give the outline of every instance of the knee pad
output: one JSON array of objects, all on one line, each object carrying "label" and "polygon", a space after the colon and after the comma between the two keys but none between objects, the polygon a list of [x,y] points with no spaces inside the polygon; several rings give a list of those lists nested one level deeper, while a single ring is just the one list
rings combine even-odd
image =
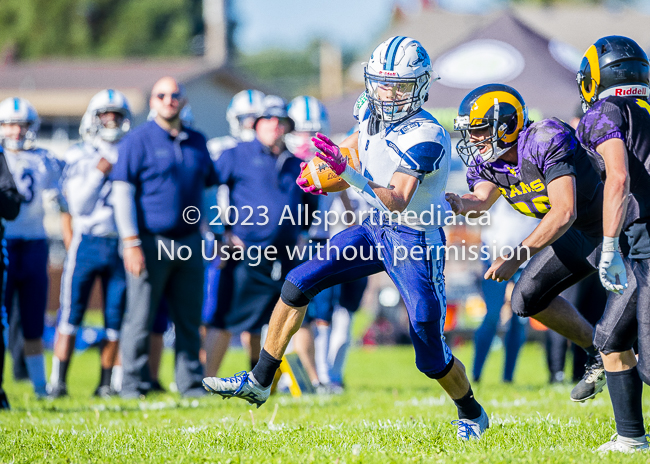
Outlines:
[{"label": "knee pad", "polygon": [[444,377],[449,373],[452,368],[453,367],[455,358],[453,356],[449,362],[442,371],[436,372],[423,372],[426,376],[432,379],[436,380],[440,379]]},{"label": "knee pad", "polygon": [[305,306],[309,304],[310,300],[296,285],[285,279],[281,292],[281,298],[284,303],[289,306],[295,308]]},{"label": "knee pad", "polygon": [[533,293],[530,288],[525,288],[525,285],[520,285],[520,283],[525,283],[520,280],[514,287],[511,297],[511,308],[514,314],[520,317],[531,317],[542,311],[545,307],[540,307],[539,302],[535,302],[531,297]]}]

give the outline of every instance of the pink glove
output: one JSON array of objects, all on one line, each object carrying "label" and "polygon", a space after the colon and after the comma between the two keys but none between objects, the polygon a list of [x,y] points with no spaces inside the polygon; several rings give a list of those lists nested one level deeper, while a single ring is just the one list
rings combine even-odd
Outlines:
[{"label": "pink glove", "polygon": [[341,175],[345,170],[347,163],[347,159],[340,151],[339,147],[335,144],[325,135],[318,133],[311,139],[315,146],[319,151],[316,155],[328,164],[333,171],[338,175]]},{"label": "pink glove", "polygon": [[[322,195],[327,196],[328,194],[322,190],[313,185],[307,187],[304,185],[308,184],[308,180],[300,176],[296,179],[296,183],[304,192],[316,195]],[[301,165],[301,170],[303,170],[307,164],[303,162]]]}]

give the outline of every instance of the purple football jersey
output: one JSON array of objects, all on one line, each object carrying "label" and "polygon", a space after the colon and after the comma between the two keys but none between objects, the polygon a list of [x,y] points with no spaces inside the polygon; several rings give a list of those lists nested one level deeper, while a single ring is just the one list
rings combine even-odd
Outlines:
[{"label": "purple football jersey", "polygon": [[[650,106],[647,101],[641,98],[612,96],[596,102],[584,115],[577,129],[577,137],[587,150],[592,162],[602,179],[605,180],[605,166],[603,158],[597,151],[598,146],[609,139],[616,138],[623,140],[627,148],[628,162],[628,170],[630,178],[630,192],[635,196],[629,207],[627,218],[635,222],[626,230],[631,248],[630,256],[639,259],[650,258],[650,239],[648,230],[650,226]],[[631,219],[631,213],[637,216]]]},{"label": "purple football jersey", "polygon": [[518,154],[518,162],[514,165],[501,159],[468,169],[467,176],[468,187],[473,191],[476,184],[483,181],[491,182],[498,187],[503,197],[520,213],[542,219],[551,207],[547,187],[552,180],[565,175],[571,175],[576,178],[577,206],[577,218],[573,226],[579,230],[594,235],[602,232],[602,185],[591,165],[587,154],[578,141],[572,128],[562,121],[553,118],[534,123],[520,133],[517,146]]}]

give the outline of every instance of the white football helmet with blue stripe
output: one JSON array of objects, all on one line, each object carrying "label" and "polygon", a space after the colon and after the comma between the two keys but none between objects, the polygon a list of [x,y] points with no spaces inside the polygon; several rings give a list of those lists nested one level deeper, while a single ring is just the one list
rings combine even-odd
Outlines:
[{"label": "white football helmet with blue stripe", "polygon": [[[121,92],[111,89],[105,89],[93,96],[83,117],[80,125],[79,132],[84,140],[91,141],[98,135],[102,140],[110,143],[114,143],[118,141],[130,130],[131,124],[131,112],[127,99]],[[116,120],[116,124],[107,127],[100,121],[100,114],[111,112],[121,115],[121,120]]]},{"label": "white football helmet with blue stripe", "polygon": [[27,131],[25,135],[18,140],[9,139],[2,136],[0,140],[3,146],[12,150],[20,150],[24,148],[27,142],[31,143],[35,140],[40,124],[40,119],[36,110],[30,102],[25,99],[16,97],[4,99],[0,104],[0,124],[9,124],[13,123],[20,124],[27,124]]},{"label": "white football helmet with blue stripe", "polygon": [[366,66],[364,74],[367,94],[371,109],[377,118],[388,123],[393,123],[401,121],[417,111],[427,99],[433,73],[430,59],[425,49],[418,41],[408,37],[398,36],[389,39],[379,45],[373,52]]},{"label": "white football helmet with blue stripe", "polygon": [[243,141],[252,141],[255,137],[255,132],[253,128],[254,123],[264,110],[265,107],[264,102],[265,94],[258,90],[245,90],[236,94],[232,99],[226,111],[226,118],[230,128],[230,135]]},{"label": "white football helmet with blue stripe", "polygon": [[329,116],[325,107],[317,98],[309,96],[300,96],[293,99],[288,106],[288,116],[294,121],[295,127],[294,131],[285,136],[285,142],[289,151],[302,159],[315,155],[316,151],[310,139],[318,132],[328,135],[330,130]]}]

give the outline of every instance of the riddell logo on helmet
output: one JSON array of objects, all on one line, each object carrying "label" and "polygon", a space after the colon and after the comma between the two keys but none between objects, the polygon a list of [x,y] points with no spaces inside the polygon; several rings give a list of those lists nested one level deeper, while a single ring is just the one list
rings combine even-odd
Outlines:
[{"label": "riddell logo on helmet", "polygon": [[619,88],[615,89],[615,91],[614,95],[619,96],[628,96],[647,95],[648,93],[648,88],[634,87],[630,88]]},{"label": "riddell logo on helmet", "polygon": [[381,70],[380,69],[379,74],[384,75],[393,76],[397,76],[397,74],[396,72],[386,71]]}]

